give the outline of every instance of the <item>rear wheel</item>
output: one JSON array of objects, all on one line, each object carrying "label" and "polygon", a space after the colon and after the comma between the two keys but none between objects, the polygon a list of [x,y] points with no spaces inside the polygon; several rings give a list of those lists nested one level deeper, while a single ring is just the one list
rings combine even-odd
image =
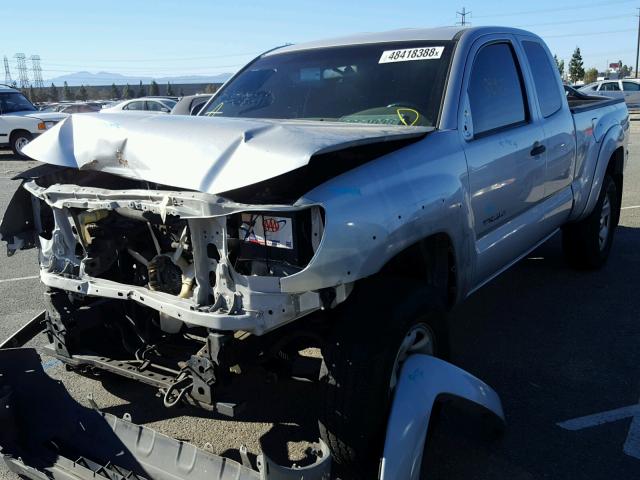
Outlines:
[{"label": "rear wheel", "polygon": [[22,153],[22,149],[31,141],[33,137],[32,134],[26,131],[19,131],[13,133],[10,138],[10,142],[11,148],[15,156],[22,158],[29,158]]},{"label": "rear wheel", "polygon": [[345,478],[362,479],[375,478],[382,453],[387,420],[393,394],[403,362],[410,354],[418,353],[442,356],[448,354],[448,339],[444,311],[436,291],[421,283],[400,279],[373,278],[359,282],[347,302],[336,310],[337,318],[324,348],[320,379],[323,396],[319,425],[322,438],[329,445],[335,463]]},{"label": "rear wheel", "polygon": [[620,211],[619,198],[616,185],[611,175],[606,175],[604,179],[599,197],[592,213],[581,221],[566,225],[563,229],[562,243],[565,256],[570,265],[576,268],[587,269],[596,269],[604,265],[609,255],[613,241],[615,229],[617,227]]}]

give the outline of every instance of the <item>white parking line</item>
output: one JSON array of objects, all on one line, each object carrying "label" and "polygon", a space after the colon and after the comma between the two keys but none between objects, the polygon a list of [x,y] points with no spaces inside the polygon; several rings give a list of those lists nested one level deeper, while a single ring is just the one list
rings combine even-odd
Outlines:
[{"label": "white parking line", "polygon": [[557,425],[564,429],[574,431],[592,427],[629,418],[632,419],[623,448],[625,454],[635,458],[640,459],[640,404],[636,404],[608,411],[585,416],[557,423]]},{"label": "white parking line", "polygon": [[640,208],[640,205],[635,205],[637,206],[632,206],[622,207],[621,210],[634,209]]},{"label": "white parking line", "polygon": [[7,279],[0,279],[0,283],[4,283],[18,281],[36,279],[40,278],[40,276],[38,275],[34,275],[32,276],[28,276],[11,278]]}]

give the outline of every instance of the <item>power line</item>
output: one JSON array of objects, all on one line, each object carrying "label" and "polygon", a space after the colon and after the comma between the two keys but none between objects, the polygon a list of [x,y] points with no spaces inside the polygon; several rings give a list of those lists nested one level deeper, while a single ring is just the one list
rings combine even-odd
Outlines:
[{"label": "power line", "polygon": [[580,4],[571,6],[554,8],[532,10],[507,13],[500,13],[476,16],[476,18],[505,17],[523,15],[537,13],[543,13],[573,10],[583,10],[587,8],[601,6],[608,6],[616,4],[632,3],[637,0],[621,0],[615,1],[610,1],[587,4]]},{"label": "power line", "polygon": [[[606,31],[592,32],[588,32],[588,36],[619,33],[629,32],[636,31],[635,27],[630,29],[623,29]],[[574,37],[579,36],[584,38],[585,34],[584,32],[582,33],[561,34],[557,35],[540,35],[541,37],[546,38],[553,38]]]},{"label": "power line", "polygon": [[614,15],[616,16],[602,17],[587,19],[574,19],[566,21],[549,22],[545,23],[532,24],[522,25],[518,25],[517,28],[523,28],[545,26],[550,26],[566,24],[595,22],[598,21],[617,19],[621,19],[623,18],[628,19],[630,15]]}]

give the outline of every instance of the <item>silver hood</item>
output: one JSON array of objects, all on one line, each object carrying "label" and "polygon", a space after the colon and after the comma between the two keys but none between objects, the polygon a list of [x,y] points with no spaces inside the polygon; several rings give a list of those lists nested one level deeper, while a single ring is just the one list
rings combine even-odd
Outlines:
[{"label": "silver hood", "polygon": [[101,113],[71,116],[26,146],[23,151],[30,157],[45,163],[87,170],[96,170],[136,179],[214,194],[253,184],[288,172],[307,165],[312,156],[354,146],[421,136],[434,129],[430,127],[394,127],[332,122],[147,115]]}]

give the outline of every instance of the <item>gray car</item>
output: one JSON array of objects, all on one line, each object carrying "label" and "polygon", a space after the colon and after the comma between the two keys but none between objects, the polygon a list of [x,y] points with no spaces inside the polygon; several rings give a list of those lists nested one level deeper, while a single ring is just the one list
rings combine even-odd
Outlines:
[{"label": "gray car", "polygon": [[636,106],[640,105],[640,80],[636,79],[624,79],[620,80],[605,80],[592,83],[579,88],[580,92],[590,95],[600,95],[615,98],[622,98],[628,106]]}]

